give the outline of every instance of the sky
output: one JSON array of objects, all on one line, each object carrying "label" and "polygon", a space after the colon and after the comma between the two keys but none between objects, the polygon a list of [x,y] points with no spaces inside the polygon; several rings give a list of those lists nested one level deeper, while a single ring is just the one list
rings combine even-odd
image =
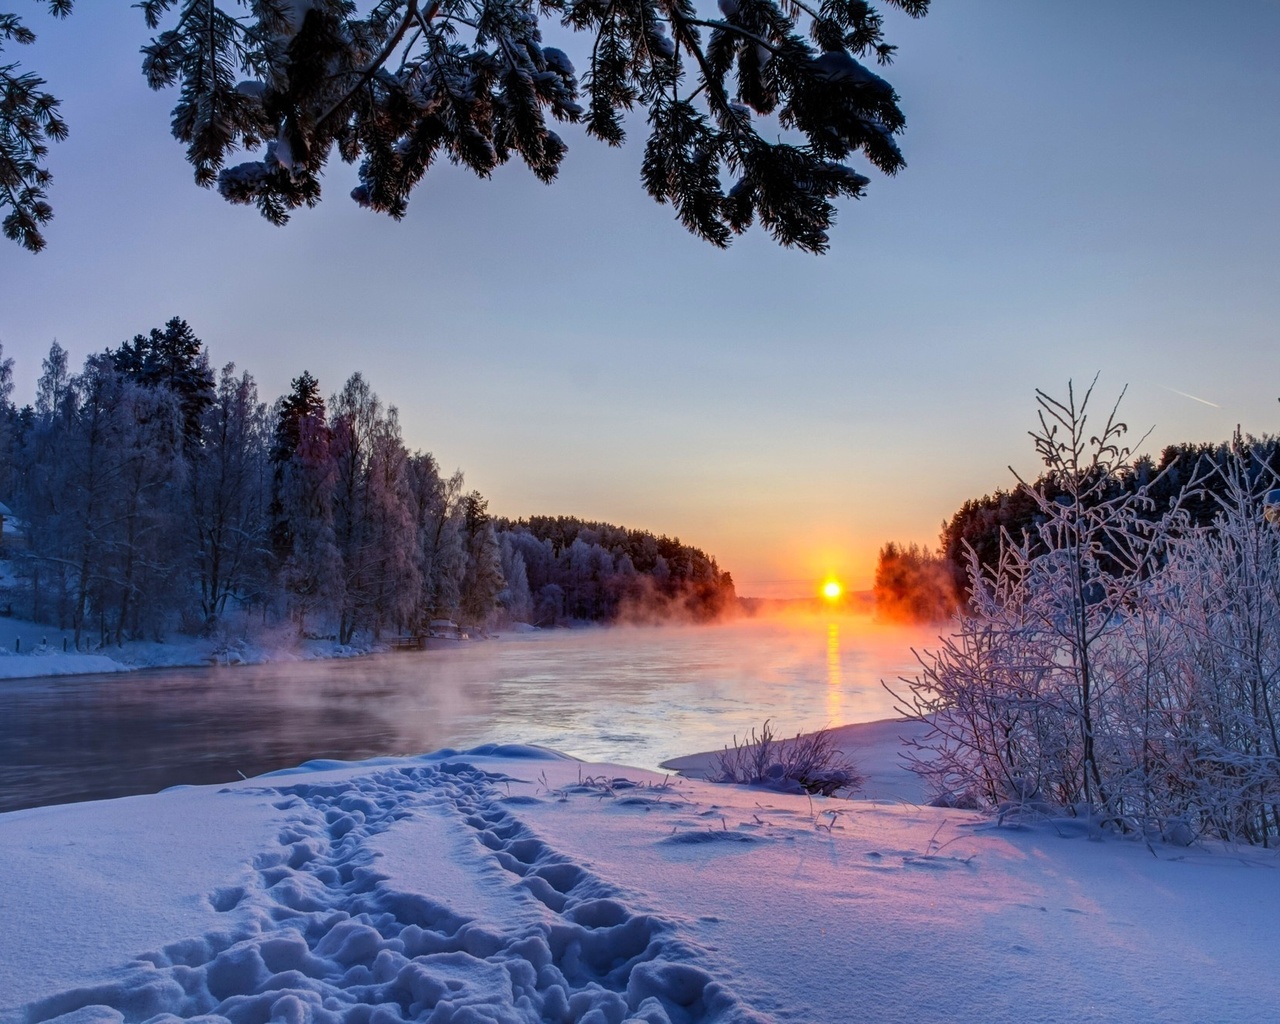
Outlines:
[{"label": "sky", "polygon": [[[844,202],[827,256],[781,249],[756,230],[723,253],[689,236],[639,185],[643,122],[623,148],[610,150],[571,127],[560,132],[571,146],[557,183],[546,187],[516,164],[483,181],[446,164],[432,169],[400,223],[358,208],[348,197],[355,172],[336,162],[325,177],[325,201],[281,229],[197,186],[167,125],[176,94],[146,88],[137,51],[148,37],[139,12],[122,4],[82,4],[62,23],[30,4],[16,5],[40,42],[4,51],[47,79],[72,129],[49,156],[55,217],[39,256],[0,241],[0,343],[15,362],[15,401],[29,402],[51,341],[70,350],[72,363],[181,315],[208,345],[212,362],[249,369],[270,401],[307,369],[329,395],[360,370],[385,403],[398,406],[407,446],[433,452],[446,472],[459,467],[497,515],[568,514],[673,535],[714,555],[747,596],[806,596],[828,575],[868,588],[884,542],[936,544],[940,524],[964,502],[1037,470],[1030,439],[1037,387],[1057,395],[1096,376],[1099,415],[1128,386],[1120,411],[1144,449],[1278,430],[1280,390],[1280,3],[1254,0],[1053,3],[1049,0],[938,0],[926,19],[887,18],[899,59],[886,71],[907,116],[906,169],[890,179],[854,160],[873,179],[864,200]],[[559,41],[582,71],[584,40]]]}]

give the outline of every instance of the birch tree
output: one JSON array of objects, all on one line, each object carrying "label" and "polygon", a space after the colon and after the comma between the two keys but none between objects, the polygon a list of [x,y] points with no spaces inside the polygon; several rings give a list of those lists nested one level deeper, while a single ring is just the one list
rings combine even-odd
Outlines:
[{"label": "birch tree", "polygon": [[300,635],[306,635],[308,622],[312,617],[328,615],[342,606],[342,566],[334,529],[335,465],[330,453],[330,438],[322,401],[319,406],[292,418],[292,451],[279,466],[279,521],[288,526],[282,537],[288,549],[280,564],[277,578],[285,594],[288,609]]},{"label": "birch tree", "polygon": [[261,593],[265,580],[268,545],[266,508],[269,479],[267,452],[267,415],[265,405],[259,401],[256,383],[247,370],[237,377],[235,364],[229,363],[222,369],[213,403],[204,413],[201,430],[202,442],[194,454],[187,493],[189,505],[188,544],[204,630],[213,631],[232,597],[247,600]]},{"label": "birch tree", "polygon": [[462,472],[458,471],[447,478],[442,476],[435,458],[429,453],[414,453],[408,462],[410,492],[417,537],[417,558],[422,590],[419,604],[420,628],[425,628],[433,618],[451,618],[457,614],[460,602],[460,586],[466,567],[461,502],[464,483]]}]

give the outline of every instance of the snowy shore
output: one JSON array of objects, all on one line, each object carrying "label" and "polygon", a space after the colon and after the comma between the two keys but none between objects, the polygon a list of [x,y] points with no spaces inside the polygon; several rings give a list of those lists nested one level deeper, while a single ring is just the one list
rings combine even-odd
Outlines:
[{"label": "snowy shore", "polygon": [[151,668],[174,668],[254,664],[361,656],[371,652],[374,647],[342,645],[332,640],[297,640],[288,629],[252,640],[179,637],[162,642],[128,641],[120,646],[110,645],[94,652],[76,651],[72,634],[43,624],[5,617],[0,620],[0,680],[134,671]]},{"label": "snowy shore", "polygon": [[[925,786],[919,777],[903,768],[901,756],[903,741],[923,739],[929,728],[921,723],[894,719],[880,721],[840,726],[826,730],[832,737],[837,750],[855,762],[865,780],[857,795],[859,799],[921,804],[926,802]],[[693,779],[706,779],[710,777],[720,752],[709,751],[668,759],[660,767]]]},{"label": "snowy shore", "polygon": [[[1095,841],[1063,821],[1007,830],[980,815],[884,799],[830,800],[715,785],[617,766],[584,764],[535,747],[503,747],[352,764],[321,762],[227,786],[174,789],[148,796],[0,814],[0,859],[8,872],[0,899],[0,1022],[259,1021],[603,1022],[1272,1021],[1280,1001],[1273,924],[1280,916],[1280,864],[1274,851],[1157,847],[1113,837]],[[872,723],[841,730],[883,796],[910,781],[892,778],[900,723]]]}]

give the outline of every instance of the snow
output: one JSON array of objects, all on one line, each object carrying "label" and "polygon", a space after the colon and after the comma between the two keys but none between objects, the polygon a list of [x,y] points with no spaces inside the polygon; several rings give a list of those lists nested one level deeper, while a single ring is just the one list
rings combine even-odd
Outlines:
[{"label": "snow", "polygon": [[282,129],[273,142],[269,144],[266,160],[268,164],[275,162],[282,169],[292,174],[296,168],[291,141]]},{"label": "snow", "polygon": [[30,654],[14,654],[5,649],[0,649],[0,679],[13,679],[40,676],[55,676],[106,673],[129,671],[128,667],[107,656],[90,654],[64,653],[38,648]]},{"label": "snow", "polygon": [[[108,645],[90,653],[75,650],[73,632],[13,617],[0,617],[0,680],[47,676],[59,676],[131,671],[140,669],[232,665],[354,657],[369,653],[372,646],[341,645],[331,640],[298,640],[291,628],[259,634],[255,639],[175,637],[165,641],[127,641],[122,645]],[[90,641],[82,637],[82,648]]]},{"label": "snow", "polygon": [[887,94],[892,92],[891,87],[881,78],[870,71],[854,59],[844,50],[826,51],[810,62],[813,69],[820,77],[832,82],[841,82],[874,87],[876,91]]},{"label": "snow", "polygon": [[648,38],[648,44],[652,52],[667,58],[674,57],[676,50],[675,42],[672,38],[666,35],[666,25],[661,22],[654,22]]},{"label": "snow", "polygon": [[870,775],[869,798],[849,801],[795,796],[575,761],[538,747],[496,746],[350,764],[325,760],[228,786],[175,789],[149,796],[0,814],[0,921],[0,1022],[232,1021],[461,1022],[670,1022],[953,1021],[1272,1021],[1280,1001],[1273,926],[1280,912],[1280,865],[1274,850],[1154,846],[1043,822],[1009,829],[973,812],[936,809],[904,801],[912,786],[895,759],[905,722],[844,727],[840,737]]},{"label": "snow", "polygon": [[278,37],[285,41],[290,40],[300,32],[303,26],[307,13],[316,6],[316,0],[283,0],[281,5],[284,22],[284,32]]},{"label": "snow", "polygon": [[542,54],[547,67],[565,78],[572,78],[576,72],[571,60],[563,50],[555,47],[542,47]]},{"label": "snow", "polygon": [[0,929],[0,1020],[10,1021],[13,1007],[65,989],[106,982],[132,954],[167,943],[175,937],[200,935],[218,930],[222,917],[209,897],[252,876],[251,861],[276,838],[278,811],[262,796],[234,801],[214,799],[212,791],[170,790],[157,795],[78,804],[71,818],[59,806],[0,814],[0,841],[7,876],[0,898],[5,927]]},{"label": "snow", "polygon": [[[836,751],[854,760],[865,781],[858,794],[859,798],[918,804],[923,804],[927,797],[924,784],[919,777],[905,770],[900,756],[904,743],[923,740],[931,730],[925,723],[899,720],[883,720],[874,722],[830,728]],[[669,759],[659,767],[696,779],[710,778],[719,751],[710,751]]]}]

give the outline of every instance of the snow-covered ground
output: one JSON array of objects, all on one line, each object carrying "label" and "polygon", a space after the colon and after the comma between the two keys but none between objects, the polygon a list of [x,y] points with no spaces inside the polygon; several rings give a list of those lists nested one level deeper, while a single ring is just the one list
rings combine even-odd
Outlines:
[{"label": "snow-covered ground", "polygon": [[[236,638],[204,638],[175,636],[164,642],[130,640],[121,645],[108,645],[96,651],[75,650],[73,633],[13,617],[0,617],[0,680],[33,677],[129,671],[146,668],[169,668],[214,665],[259,664],[272,661],[287,661],[358,656],[370,652],[368,646],[343,646],[331,640],[297,640],[290,628],[259,636],[252,641]],[[82,648],[89,645],[82,637]]]},{"label": "snow-covered ground", "polygon": [[1280,915],[1280,861],[1274,851],[1167,847],[1087,834],[1063,821],[1006,829],[975,813],[923,807],[900,800],[913,784],[893,766],[899,723],[843,729],[843,738],[870,771],[869,798],[846,802],[716,785],[609,765],[586,764],[530,747],[509,747],[353,764],[324,762],[223,787],[176,789],[150,796],[0,814],[0,1020],[5,1022],[242,1021],[470,1024],[543,1021],[618,1022],[1275,1021],[1280,1003],[1275,931]]}]

